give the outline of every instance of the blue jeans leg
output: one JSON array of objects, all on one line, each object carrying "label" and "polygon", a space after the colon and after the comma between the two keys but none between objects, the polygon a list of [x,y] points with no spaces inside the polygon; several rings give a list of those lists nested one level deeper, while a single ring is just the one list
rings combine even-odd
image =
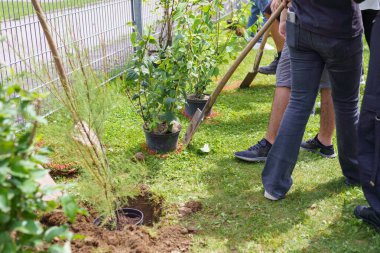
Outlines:
[{"label": "blue jeans leg", "polygon": [[356,132],[358,119],[358,105],[362,47],[360,37],[349,40],[329,38],[307,31],[292,23],[287,23],[287,41],[291,56],[292,78],[292,91],[289,104],[284,115],[277,138],[268,156],[262,175],[262,179],[265,190],[275,197],[280,198],[284,197],[292,185],[292,180],[291,176],[297,160],[299,149],[308,119],[316,98],[323,68],[326,66],[331,82],[336,115],[339,156],[340,162],[344,175],[355,181],[359,181],[357,154],[357,136]]},{"label": "blue jeans leg", "polygon": [[[266,6],[268,5],[269,1],[267,0],[251,0],[252,2],[251,12],[251,16],[249,17],[247,27],[249,28],[255,24],[257,23],[259,14],[262,14],[264,15],[264,19],[263,22],[264,24],[267,20],[264,14],[263,14],[264,12]],[[254,35],[255,34],[251,34],[252,38]]]},{"label": "blue jeans leg", "polygon": [[292,180],[291,175],[295,166],[306,125],[313,108],[318,93],[320,80],[324,66],[322,59],[317,53],[310,51],[305,51],[297,50],[293,47],[289,46],[291,57],[291,65],[293,69],[293,78],[290,101],[286,110],[276,139],[268,156],[262,175],[262,179],[265,190],[277,198],[282,198],[288,191],[292,184]]}]

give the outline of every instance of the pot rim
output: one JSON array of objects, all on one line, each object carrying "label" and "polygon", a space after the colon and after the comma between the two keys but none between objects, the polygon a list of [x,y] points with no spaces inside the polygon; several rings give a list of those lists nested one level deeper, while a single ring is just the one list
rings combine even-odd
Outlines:
[{"label": "pot rim", "polygon": [[[179,131],[173,133],[173,132],[163,134],[155,133],[154,133],[145,129],[144,125],[143,124],[142,128],[145,133],[155,136],[173,136],[177,135],[181,132],[182,128]],[[182,127],[182,125],[180,126]]]},{"label": "pot rim", "polygon": [[188,101],[195,102],[203,102],[208,101],[211,95],[212,94],[205,93],[202,95],[207,96],[208,96],[207,100],[206,98],[200,99],[194,98],[190,98],[190,96],[194,96],[196,94],[192,93],[191,94],[187,94],[186,100]]},{"label": "pot rim", "polygon": [[[132,225],[142,225],[144,221],[144,214],[141,210],[134,208],[130,208],[126,207],[128,208],[120,208],[114,211],[116,212],[120,212],[120,211],[125,215],[126,215],[128,214],[128,210],[130,210],[134,211],[139,214],[140,218],[139,221]],[[93,222],[94,225],[99,226],[102,218],[103,218],[103,215],[99,215],[101,216],[96,217]]]}]

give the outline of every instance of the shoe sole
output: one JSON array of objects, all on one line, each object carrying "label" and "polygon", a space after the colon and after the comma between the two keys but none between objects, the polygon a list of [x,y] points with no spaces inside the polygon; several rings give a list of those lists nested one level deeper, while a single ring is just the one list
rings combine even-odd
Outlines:
[{"label": "shoe sole", "polygon": [[235,156],[235,157],[241,160],[249,162],[265,162],[267,159],[267,157],[263,157],[251,158],[244,157],[236,155]]},{"label": "shoe sole", "polygon": [[366,219],[365,219],[359,215],[356,211],[356,209],[354,213],[356,218],[362,220],[364,222],[365,222],[373,227],[376,231],[380,232],[380,226],[370,220]]},{"label": "shoe sole", "polygon": [[302,147],[300,148],[303,150],[308,151],[319,155],[325,158],[330,158],[328,159],[336,158],[337,155],[335,154],[331,155],[327,155],[322,153],[321,152],[314,149],[310,149]]}]

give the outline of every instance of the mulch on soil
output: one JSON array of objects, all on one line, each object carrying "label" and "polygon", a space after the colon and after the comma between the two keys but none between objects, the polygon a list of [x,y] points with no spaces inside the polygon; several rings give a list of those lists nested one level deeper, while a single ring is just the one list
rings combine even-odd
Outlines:
[{"label": "mulch on soil", "polygon": [[167,158],[172,154],[178,154],[182,153],[183,149],[183,144],[179,140],[177,150],[174,151],[169,153],[161,154],[156,151],[149,148],[146,143],[142,143],[141,146],[141,147],[147,154],[152,155],[158,158]]}]

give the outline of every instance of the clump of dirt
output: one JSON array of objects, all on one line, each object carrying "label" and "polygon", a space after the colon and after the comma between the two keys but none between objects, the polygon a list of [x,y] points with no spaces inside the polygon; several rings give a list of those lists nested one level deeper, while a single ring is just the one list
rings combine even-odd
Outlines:
[{"label": "clump of dirt", "polygon": [[185,207],[190,208],[194,214],[195,213],[201,211],[203,208],[203,206],[201,202],[197,201],[190,201],[185,203]]},{"label": "clump of dirt", "polygon": [[62,164],[51,162],[53,163],[48,163],[43,165],[44,168],[50,170],[49,173],[52,177],[73,177],[77,175],[78,174],[78,170],[77,166],[73,163],[70,163]]},{"label": "clump of dirt", "polygon": [[138,152],[133,156],[132,161],[137,162],[144,162],[145,160],[145,156],[143,152]]},{"label": "clump of dirt", "polygon": [[183,217],[191,215],[202,210],[203,207],[201,202],[197,201],[190,201],[183,204],[180,204],[178,208],[178,212],[181,218],[182,217]]},{"label": "clump of dirt", "polygon": [[61,210],[57,210],[54,212],[48,213],[44,215],[41,219],[41,223],[49,227],[54,226],[60,226],[67,223],[68,221]]}]

